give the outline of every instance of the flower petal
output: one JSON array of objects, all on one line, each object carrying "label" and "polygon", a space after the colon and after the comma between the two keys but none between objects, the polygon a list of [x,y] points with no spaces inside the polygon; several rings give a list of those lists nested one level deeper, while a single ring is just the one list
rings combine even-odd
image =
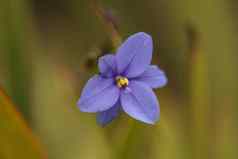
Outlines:
[{"label": "flower petal", "polygon": [[120,99],[123,110],[132,117],[136,119],[149,124],[153,124],[159,119],[159,115],[160,111],[159,108],[159,104],[155,95],[150,87],[141,82],[131,81],[128,87],[129,88],[122,91],[121,90],[121,94]]},{"label": "flower petal", "polygon": [[166,85],[167,83],[167,78],[164,72],[156,66],[155,65],[151,65],[147,67],[146,71],[139,76],[139,77],[133,79],[135,80],[143,82],[150,86],[152,88],[160,88]]},{"label": "flower petal", "polygon": [[108,124],[114,119],[118,116],[120,108],[119,102],[114,105],[114,106],[107,110],[102,112],[99,112],[97,115],[97,121],[100,125],[104,126]]},{"label": "flower petal", "polygon": [[119,97],[119,90],[114,83],[114,79],[110,78],[104,78],[98,75],[95,75],[95,76],[91,78],[83,89],[81,96],[78,102],[78,105],[81,111],[86,112],[94,112],[103,111],[108,109],[112,107],[117,101]]},{"label": "flower petal", "polygon": [[131,36],[121,45],[117,51],[116,57],[117,67],[118,73],[123,75],[129,78],[135,77],[139,75],[145,71],[146,67],[150,64],[152,57],[152,53],[153,45],[151,36],[145,33],[141,32],[135,34]]},{"label": "flower petal", "polygon": [[98,66],[101,74],[106,77],[111,77],[115,74],[116,70],[116,60],[114,55],[110,54],[108,55],[106,55],[99,58]]}]

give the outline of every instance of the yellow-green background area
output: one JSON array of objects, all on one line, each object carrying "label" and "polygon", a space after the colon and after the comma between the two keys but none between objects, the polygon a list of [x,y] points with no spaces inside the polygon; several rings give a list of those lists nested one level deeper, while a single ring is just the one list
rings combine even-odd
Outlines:
[{"label": "yellow-green background area", "polygon": [[[238,1],[232,0],[110,0],[0,0],[0,147],[0,159],[134,159],[238,159],[238,154],[238,33]],[[160,121],[154,126],[144,124],[134,120],[123,114],[109,125],[103,128],[96,124],[95,114],[81,113],[76,105],[83,86],[90,77],[97,72],[97,58],[104,54],[113,52],[123,39],[136,32],[148,32],[153,38],[154,43],[153,64],[158,64],[166,73],[169,81],[167,86],[156,91],[160,103],[161,113]]]}]

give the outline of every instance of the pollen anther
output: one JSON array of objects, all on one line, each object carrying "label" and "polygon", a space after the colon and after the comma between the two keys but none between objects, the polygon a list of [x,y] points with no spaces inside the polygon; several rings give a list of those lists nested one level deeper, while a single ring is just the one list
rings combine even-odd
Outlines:
[{"label": "pollen anther", "polygon": [[116,78],[116,83],[119,88],[122,88],[123,86],[123,88],[129,85],[129,81],[126,77],[118,76]]}]

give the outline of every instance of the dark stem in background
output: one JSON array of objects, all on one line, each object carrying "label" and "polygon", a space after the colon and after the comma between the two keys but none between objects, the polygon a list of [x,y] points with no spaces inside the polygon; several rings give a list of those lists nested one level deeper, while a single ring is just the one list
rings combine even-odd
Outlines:
[{"label": "dark stem in background", "polygon": [[108,33],[113,45],[113,47],[114,49],[118,47],[118,46],[121,42],[121,36],[119,35],[118,28],[118,22],[117,18],[113,16],[112,11],[113,10],[107,9],[107,10],[101,7],[97,0],[92,0],[91,7],[92,5],[92,11],[94,11],[96,15],[101,21],[105,28],[107,33]]}]

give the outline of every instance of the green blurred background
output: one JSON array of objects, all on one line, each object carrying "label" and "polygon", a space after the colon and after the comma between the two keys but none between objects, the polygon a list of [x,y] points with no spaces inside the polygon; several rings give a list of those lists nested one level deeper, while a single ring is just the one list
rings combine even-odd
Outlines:
[{"label": "green blurred background", "polygon": [[[97,159],[192,159],[238,159],[238,75],[238,1],[232,0],[125,0],[0,0],[0,85],[2,89],[0,89],[0,159]],[[90,77],[97,72],[97,58],[108,52],[113,52],[120,42],[133,33],[142,31],[147,32],[153,37],[154,43],[153,63],[159,65],[167,74],[169,81],[167,86],[156,91],[160,102],[161,112],[160,122],[153,126],[147,125],[136,121],[123,114],[108,126],[103,128],[96,124],[94,114],[81,113],[76,107],[76,103],[79,97],[83,86]],[[10,96],[6,96],[3,90]]]}]

